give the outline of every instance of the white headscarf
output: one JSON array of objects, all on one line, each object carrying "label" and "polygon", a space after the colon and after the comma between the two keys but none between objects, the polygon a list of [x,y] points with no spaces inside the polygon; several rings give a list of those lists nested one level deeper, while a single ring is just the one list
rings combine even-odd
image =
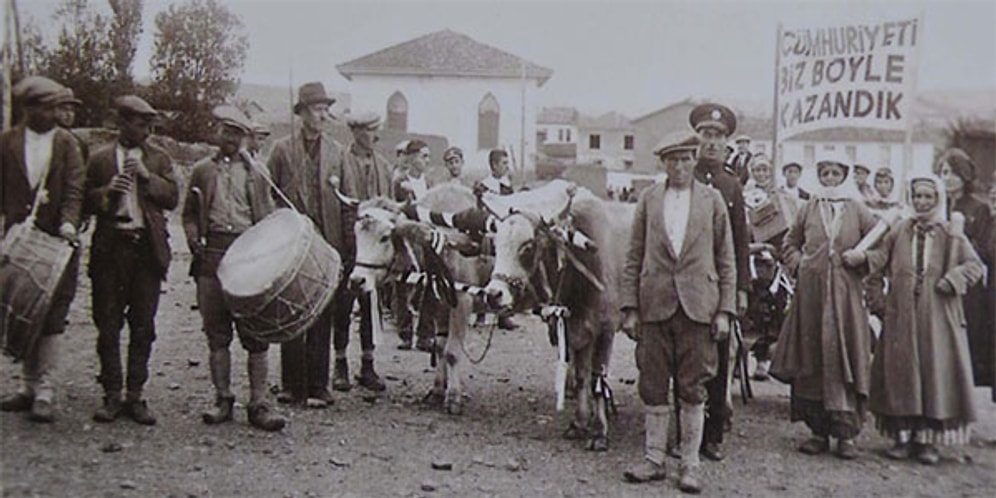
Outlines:
[{"label": "white headscarf", "polygon": [[[942,223],[946,221],[946,190],[944,182],[937,176],[932,174],[915,174],[909,179],[904,191],[904,195],[909,217],[913,218],[917,223],[926,226]],[[923,183],[927,183],[932,184],[937,195],[937,202],[931,210],[924,213],[919,213],[915,211],[912,201],[914,193],[914,185]]]},{"label": "white headscarf", "polygon": [[818,200],[826,200],[836,202],[847,200],[860,200],[862,197],[853,181],[849,177],[850,168],[846,162],[835,158],[826,158],[817,162],[817,176],[819,176],[819,171],[830,164],[833,164],[844,169],[845,173],[843,180],[838,186],[825,186],[821,184],[813,193],[813,197]]}]

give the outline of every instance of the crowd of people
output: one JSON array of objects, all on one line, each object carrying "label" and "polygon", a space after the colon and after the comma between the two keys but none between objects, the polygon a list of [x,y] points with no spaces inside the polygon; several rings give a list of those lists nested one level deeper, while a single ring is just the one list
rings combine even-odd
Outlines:
[{"label": "crowd of people", "polygon": [[[785,185],[777,185],[775,161],[749,150],[750,137],[738,136],[731,152],[726,143],[737,128],[734,112],[719,104],[702,104],[690,112],[690,130],[667,137],[653,150],[665,179],[639,193],[621,286],[622,330],[635,340],[640,397],[644,404],[644,459],[625,472],[624,479],[638,483],[664,479],[667,453],[680,456],[679,489],[700,493],[699,459],[724,460],[723,438],[731,423],[731,332],[739,321],[756,334],[757,380],[773,377],[791,386],[791,421],[803,421],[813,434],[797,450],[852,459],[860,453],[854,442],[870,412],[877,428],[894,441],[886,456],[936,464],[940,445],[966,443],[974,413],[972,386],[994,384],[993,294],[995,186],[986,205],[972,194],[979,170],[967,153],[953,148],[937,159],[933,174],[913,174],[899,186],[903,201],[895,201],[892,169],[873,169],[832,153],[808,166],[793,162],[780,166]],[[357,259],[353,229],[357,210],[341,199],[415,201],[440,182],[463,182],[464,153],[456,146],[444,151],[444,166],[430,167],[430,147],[418,138],[399,143],[392,161],[373,149],[381,118],[373,113],[354,113],[347,120],[353,141],[344,147],[326,133],[332,99],[319,82],[301,85],[293,110],[301,123],[289,136],[277,139],[265,161],[257,152],[268,131],[231,105],[214,109],[217,128],[204,133],[219,149],[193,166],[181,211],[215,392],[214,408],[202,415],[206,425],[232,421],[235,403],[230,346],[235,336],[248,354],[248,423],[266,431],[280,431],[287,422],[267,400],[268,344],[237,326],[216,272],[232,242],[279,207],[292,207],[312,220],[320,236],[341,255],[343,275],[330,302],[303,335],[280,344],[280,402],[321,409],[334,402],[331,390],[387,389],[375,368],[371,296],[352,292],[346,280]],[[124,416],[147,426],[158,421],[143,393],[155,332],[155,317],[171,254],[163,214],[178,207],[181,185],[168,153],[147,140],[160,112],[134,94],[116,98],[118,138],[91,151],[69,129],[78,101],[70,89],[44,77],[27,77],[13,88],[23,120],[0,136],[3,231],[29,219],[42,232],[70,241],[76,249],[53,295],[37,344],[24,358],[21,388],[0,402],[1,410],[24,412],[35,422],[52,422],[55,417],[52,372],[59,360],[58,345],[78,279],[80,230],[86,218],[95,218],[88,268],[103,400],[92,419],[106,424]],[[432,301],[423,300],[420,313],[411,308],[413,288],[400,281],[391,288],[391,309],[402,349],[433,350],[433,320]],[[489,154],[490,175],[476,186],[502,196],[513,193],[508,153],[498,148]],[[350,379],[347,353],[354,306],[359,306],[360,370]],[[809,193],[797,184],[804,168],[815,168],[820,187]],[[127,360],[122,366],[120,336],[128,324]],[[507,313],[498,315],[500,328],[517,328]],[[881,335],[871,333],[870,316],[882,319]],[[669,443],[668,430],[679,425],[676,439]]]}]

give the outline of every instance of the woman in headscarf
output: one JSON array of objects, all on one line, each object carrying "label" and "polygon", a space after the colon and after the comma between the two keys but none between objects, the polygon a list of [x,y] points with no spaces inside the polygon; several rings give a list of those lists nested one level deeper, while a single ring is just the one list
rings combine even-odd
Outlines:
[{"label": "woman in headscarf", "polygon": [[[744,329],[746,334],[757,338],[750,348],[757,362],[753,377],[756,381],[768,380],[771,361],[770,349],[777,339],[781,328],[789,296],[786,288],[772,283],[779,275],[776,261],[788,226],[773,235],[769,235],[766,240],[757,240],[760,229],[751,234],[754,239],[750,245],[751,258],[752,296],[744,319]],[[769,203],[773,204],[778,213],[789,221],[794,220],[800,206],[800,199],[775,183],[774,166],[766,155],[760,153],[753,156],[749,166],[751,177],[744,188],[744,199],[749,211],[770,209]],[[772,216],[761,214],[757,215],[771,220]],[[752,213],[751,220],[756,218]]]},{"label": "woman in headscarf", "polygon": [[[994,221],[987,205],[973,196],[973,183],[977,171],[973,161],[962,149],[952,148],[943,153],[936,163],[935,171],[944,183],[947,196],[947,213],[957,212],[962,213],[965,219],[965,234],[984,264],[990,268],[994,267]],[[992,400],[996,401],[996,391],[994,365],[994,338],[996,322],[996,312],[990,306],[994,283],[991,279],[984,283],[980,282],[970,287],[963,298],[975,385],[994,387]]]},{"label": "woman in headscarf", "polygon": [[836,455],[844,459],[855,459],[859,454],[853,439],[861,432],[870,388],[871,337],[867,314],[862,302],[862,277],[868,272],[859,251],[853,249],[875,225],[877,220],[860,199],[852,182],[844,182],[849,168],[843,158],[827,158],[816,163],[821,187],[810,201],[801,208],[785,238],[782,255],[787,271],[798,272],[796,292],[780,334],[771,369],[772,376],[791,385],[791,421],[804,421],[813,435],[797,448],[808,455],[830,451],[830,436],[838,440]]},{"label": "woman in headscarf", "polygon": [[887,457],[899,460],[913,457],[925,464],[938,464],[939,455],[936,445],[966,444],[970,435],[969,426],[976,418],[972,395],[972,372],[961,298],[969,287],[981,277],[983,271],[980,260],[958,227],[945,220],[945,188],[941,180],[933,175],[912,177],[907,192],[913,213],[894,227],[879,246],[867,252],[867,262],[872,271],[885,270],[891,282],[882,335],[877,345],[872,366],[870,409],[875,415],[879,432],[894,440],[894,446],[885,453]]}]

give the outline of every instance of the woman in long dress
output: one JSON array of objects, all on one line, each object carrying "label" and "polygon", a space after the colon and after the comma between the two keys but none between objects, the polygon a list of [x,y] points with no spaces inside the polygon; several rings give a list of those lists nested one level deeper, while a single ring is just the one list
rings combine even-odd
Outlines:
[{"label": "woman in long dress", "polygon": [[843,159],[830,159],[817,162],[818,175],[822,188],[800,210],[785,239],[782,255],[788,271],[798,270],[796,293],[778,339],[771,369],[772,376],[791,385],[791,421],[805,421],[813,436],[797,448],[808,455],[830,451],[830,436],[838,440],[836,455],[844,459],[854,459],[859,455],[853,439],[861,432],[870,388],[871,337],[867,312],[862,301],[862,279],[868,270],[853,249],[874,226],[877,220],[858,198],[851,181],[842,186],[849,170]]},{"label": "woman in long dress", "polygon": [[945,221],[945,189],[941,180],[931,175],[911,178],[909,190],[913,214],[894,227],[879,246],[867,252],[867,262],[872,271],[885,270],[891,284],[886,303],[886,312],[882,334],[874,355],[870,404],[879,431],[896,443],[885,455],[894,459],[916,458],[924,464],[935,464],[940,460],[936,445],[963,444],[968,442],[970,425],[976,418],[972,397],[973,379],[961,298],[969,287],[981,278],[983,269],[979,258],[956,224]]},{"label": "woman in long dress", "polygon": [[[965,219],[965,234],[984,264],[991,268],[996,264],[996,236],[993,217],[985,203],[974,197],[973,186],[978,170],[969,155],[960,149],[952,148],[943,153],[936,163],[935,171],[944,183],[948,200],[947,206],[948,213],[961,212]],[[993,401],[996,397],[994,345],[996,333],[996,311],[991,307],[994,282],[990,280],[972,285],[962,298],[965,311],[975,385],[993,387]]]}]

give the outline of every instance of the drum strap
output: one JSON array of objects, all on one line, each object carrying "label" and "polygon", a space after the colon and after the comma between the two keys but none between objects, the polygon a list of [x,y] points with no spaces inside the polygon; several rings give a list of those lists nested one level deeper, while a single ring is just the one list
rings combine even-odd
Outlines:
[{"label": "drum strap", "polygon": [[30,226],[33,226],[37,215],[37,212],[41,204],[49,202],[48,195],[48,191],[46,186],[47,178],[51,169],[51,159],[46,166],[39,181],[38,186],[36,190],[32,208],[29,215],[26,220]]}]

